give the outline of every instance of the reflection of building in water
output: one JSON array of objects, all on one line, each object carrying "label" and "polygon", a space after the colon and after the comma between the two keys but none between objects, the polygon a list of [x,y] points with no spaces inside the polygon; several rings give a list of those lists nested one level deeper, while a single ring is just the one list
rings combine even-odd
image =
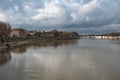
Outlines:
[{"label": "reflection of building in water", "polygon": [[2,64],[10,60],[11,58],[10,52],[8,51],[4,51],[6,50],[2,51],[4,50],[0,51],[0,64]]},{"label": "reflection of building in water", "polygon": [[77,44],[78,40],[77,39],[75,40],[52,40],[40,42],[42,41],[39,42],[36,42],[29,44],[29,46],[34,47],[47,46],[52,46],[56,47],[64,45],[72,45]]},{"label": "reflection of building in water", "polygon": [[12,52],[19,53],[25,53],[26,52],[26,48],[30,47],[37,48],[41,46],[51,46],[56,47],[64,45],[64,46],[67,45],[72,45],[77,44],[78,40],[50,40],[52,41],[48,40],[50,41],[42,41],[32,42],[23,46],[11,49]]},{"label": "reflection of building in water", "polygon": [[22,53],[26,52],[26,47],[24,46],[20,47],[18,47],[11,50],[13,52],[18,53]]},{"label": "reflection of building in water", "polygon": [[56,47],[64,45],[64,46],[68,45],[72,45],[77,44],[77,41],[79,40],[59,40],[61,41],[57,40],[59,41],[52,41],[48,43],[50,47],[51,46],[52,46]]}]

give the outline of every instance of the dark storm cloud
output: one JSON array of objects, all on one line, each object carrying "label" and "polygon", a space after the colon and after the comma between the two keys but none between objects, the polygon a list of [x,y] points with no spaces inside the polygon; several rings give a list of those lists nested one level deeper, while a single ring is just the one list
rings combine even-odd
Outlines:
[{"label": "dark storm cloud", "polygon": [[120,10],[120,0],[1,0],[0,7],[0,20],[5,21],[11,23],[13,27],[22,27],[28,29],[51,29],[56,28],[62,30],[73,30],[78,31],[81,33],[98,33],[106,31],[115,31],[120,30],[120,14],[119,16]]}]

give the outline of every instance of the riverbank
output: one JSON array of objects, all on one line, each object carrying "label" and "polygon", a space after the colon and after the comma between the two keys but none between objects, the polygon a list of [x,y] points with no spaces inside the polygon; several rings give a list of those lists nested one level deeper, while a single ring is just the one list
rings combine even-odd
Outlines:
[{"label": "riverbank", "polygon": [[31,38],[10,38],[12,39],[8,38],[10,39],[5,39],[5,43],[0,46],[0,50],[2,50],[10,48],[14,48],[26,45],[28,44],[37,42],[42,43],[47,43],[53,41],[58,41],[65,40],[69,40],[80,39],[78,38],[67,38],[63,39],[53,38],[41,38],[33,37]]}]

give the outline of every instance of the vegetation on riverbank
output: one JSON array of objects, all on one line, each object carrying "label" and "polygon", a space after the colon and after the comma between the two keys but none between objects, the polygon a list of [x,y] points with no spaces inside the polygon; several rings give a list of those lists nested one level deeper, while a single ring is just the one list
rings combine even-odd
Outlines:
[{"label": "vegetation on riverbank", "polygon": [[63,31],[59,31],[55,29],[50,31],[43,31],[31,30],[33,31],[26,30],[22,28],[20,28],[12,29],[10,24],[9,23],[1,22],[0,23],[0,29],[1,27],[0,32],[0,49],[5,49],[11,47],[22,45],[30,43],[31,41],[35,41],[48,40],[64,40],[75,39],[79,39],[79,35],[78,33],[73,31],[71,32]]}]

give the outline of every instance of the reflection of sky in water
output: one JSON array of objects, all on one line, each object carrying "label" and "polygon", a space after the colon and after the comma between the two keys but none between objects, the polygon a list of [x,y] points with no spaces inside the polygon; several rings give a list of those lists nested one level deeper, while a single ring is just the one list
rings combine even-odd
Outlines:
[{"label": "reflection of sky in water", "polygon": [[[12,58],[11,62],[5,65],[0,68],[0,80],[120,80],[119,73],[120,75],[120,62],[119,64],[120,58],[120,45],[112,44],[108,41],[94,40],[81,40],[75,45],[61,46],[55,47],[49,46],[37,48],[28,48],[24,54],[18,54],[12,53]],[[4,77],[5,74],[8,77]]]}]

